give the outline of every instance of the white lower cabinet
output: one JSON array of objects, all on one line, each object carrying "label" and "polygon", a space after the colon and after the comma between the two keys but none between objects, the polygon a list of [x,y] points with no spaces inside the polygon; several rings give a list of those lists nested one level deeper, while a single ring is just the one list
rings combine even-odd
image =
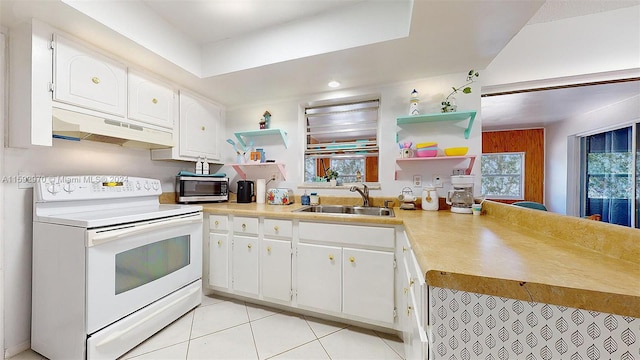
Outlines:
[{"label": "white lower cabinet", "polygon": [[341,312],[341,287],[342,265],[342,251],[341,247],[299,243],[297,247],[297,302],[299,306],[311,308],[317,310],[329,311],[335,314]]},{"label": "white lower cabinet", "polygon": [[428,308],[423,301],[426,301],[426,287],[424,278],[418,265],[413,251],[404,232],[399,236],[402,258],[400,269],[400,289],[399,296],[401,303],[399,307],[400,327],[404,343],[405,357],[408,360],[428,359],[428,351],[429,347],[427,334],[425,330],[426,320],[426,312]]},{"label": "white lower cabinet", "polygon": [[305,222],[301,221],[299,225],[299,241],[297,245],[297,292],[297,302],[299,306],[329,311],[335,315],[380,325],[393,327],[395,322],[395,232],[395,228],[360,225]]},{"label": "white lower cabinet", "polygon": [[396,272],[395,227],[308,222],[304,221],[212,214],[209,219],[207,260],[208,287],[213,290],[306,310],[394,329],[398,329],[395,292]]},{"label": "white lower cabinet", "polygon": [[209,269],[208,273],[209,277],[208,281],[209,285],[217,288],[228,289],[229,287],[229,271],[228,273],[229,265],[229,235],[225,233],[209,233]]},{"label": "white lower cabinet", "polygon": [[342,311],[346,314],[393,324],[395,307],[394,296],[394,256],[392,252],[361,249],[343,248],[343,306]]},{"label": "white lower cabinet", "polygon": [[260,256],[262,297],[267,300],[272,299],[285,302],[289,302],[291,298],[291,241],[265,238],[262,242]]},{"label": "white lower cabinet", "polygon": [[413,310],[419,307],[420,304],[416,303],[416,297],[413,289],[409,289],[409,298],[407,314],[409,318],[409,327],[407,332],[405,332],[404,340],[405,346],[405,358],[408,360],[419,360],[428,359],[428,338],[425,330],[420,321],[420,312]]},{"label": "white lower cabinet", "polygon": [[258,295],[258,237],[240,236],[234,235],[232,249],[232,286],[233,290],[253,295]]},{"label": "white lower cabinet", "polygon": [[202,243],[205,244],[205,257],[203,261],[204,268],[203,273],[205,276],[203,283],[217,290],[228,291],[230,284],[229,267],[230,263],[229,259],[231,244],[228,223],[228,216],[224,215],[206,215],[204,231],[209,240]]}]

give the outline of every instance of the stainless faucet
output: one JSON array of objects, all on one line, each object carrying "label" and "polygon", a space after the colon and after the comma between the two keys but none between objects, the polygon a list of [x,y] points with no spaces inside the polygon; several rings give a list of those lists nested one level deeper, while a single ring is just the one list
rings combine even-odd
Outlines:
[{"label": "stainless faucet", "polygon": [[361,190],[356,186],[352,186],[350,189],[351,192],[356,192],[356,191],[362,196],[363,200],[363,206],[368,208],[369,204],[369,192],[368,188],[366,184],[363,184],[363,190]]}]

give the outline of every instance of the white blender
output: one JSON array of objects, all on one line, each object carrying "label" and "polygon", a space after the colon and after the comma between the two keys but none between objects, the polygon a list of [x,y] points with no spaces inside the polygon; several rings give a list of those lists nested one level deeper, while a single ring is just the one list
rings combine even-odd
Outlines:
[{"label": "white blender", "polygon": [[446,203],[451,206],[451,212],[455,213],[472,214],[472,206],[474,203],[473,193],[474,181],[474,175],[453,175],[451,178],[453,189],[448,191],[446,199]]}]

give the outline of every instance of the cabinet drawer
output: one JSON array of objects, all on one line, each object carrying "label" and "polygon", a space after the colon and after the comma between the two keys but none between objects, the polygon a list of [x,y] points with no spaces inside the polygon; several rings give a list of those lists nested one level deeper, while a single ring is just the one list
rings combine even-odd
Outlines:
[{"label": "cabinet drawer", "polygon": [[258,218],[234,217],[233,224],[233,229],[235,234],[253,234],[258,235]]},{"label": "cabinet drawer", "polygon": [[292,236],[292,221],[288,220],[264,219],[264,236],[271,236],[291,238]]},{"label": "cabinet drawer", "polygon": [[209,227],[210,231],[226,231],[229,229],[228,226],[228,217],[224,215],[209,215]]},{"label": "cabinet drawer", "polygon": [[299,227],[299,232],[301,241],[307,240],[327,243],[344,244],[371,247],[394,248],[395,244],[395,229],[391,228],[378,227],[320,223],[300,222]]}]

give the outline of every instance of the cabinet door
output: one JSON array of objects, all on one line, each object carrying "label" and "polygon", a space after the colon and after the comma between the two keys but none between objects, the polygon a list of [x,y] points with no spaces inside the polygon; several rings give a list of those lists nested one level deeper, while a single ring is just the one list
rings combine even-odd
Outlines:
[{"label": "cabinet door", "polygon": [[233,290],[251,294],[258,295],[258,248],[257,237],[239,236],[234,236],[232,254],[232,262]]},{"label": "cabinet door", "polygon": [[261,277],[262,295],[266,298],[276,299],[282,301],[289,302],[291,298],[291,241],[268,239],[264,239],[261,250]]},{"label": "cabinet door", "polygon": [[175,92],[171,86],[163,83],[137,71],[130,70],[128,74],[128,117],[130,118],[173,130],[177,97]]},{"label": "cabinet door", "polygon": [[413,311],[417,305],[413,289],[409,289],[409,301],[407,311],[407,316],[410,318],[409,323],[409,331],[405,333],[404,344],[405,342],[405,355],[407,360],[422,360],[428,358],[428,340],[426,332],[420,323],[419,314],[415,311]]},{"label": "cabinet door", "polygon": [[221,108],[205,99],[198,97],[180,90],[179,100],[180,114],[180,140],[179,147],[181,156],[194,157],[205,157],[209,160],[220,160],[218,140],[221,122]]},{"label": "cabinet door", "polygon": [[297,258],[296,262],[297,270],[297,302],[300,306],[329,311],[337,313],[341,312],[341,274],[342,252],[340,247],[317,245],[300,243],[297,247]]},{"label": "cabinet door", "polygon": [[54,67],[54,100],[71,104],[102,112],[121,116],[125,116],[126,110],[126,66],[102,55],[85,48],[59,35],[55,35],[55,41],[54,52],[55,56]]},{"label": "cabinet door", "polygon": [[209,233],[209,285],[225,289],[228,289],[229,279],[229,275],[228,271],[229,267],[229,235],[224,233]]},{"label": "cabinet door", "polygon": [[387,252],[359,249],[343,248],[343,313],[393,324],[394,318],[394,253]]}]

